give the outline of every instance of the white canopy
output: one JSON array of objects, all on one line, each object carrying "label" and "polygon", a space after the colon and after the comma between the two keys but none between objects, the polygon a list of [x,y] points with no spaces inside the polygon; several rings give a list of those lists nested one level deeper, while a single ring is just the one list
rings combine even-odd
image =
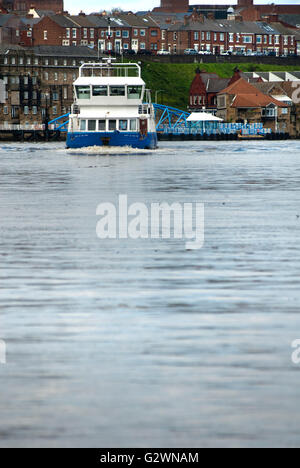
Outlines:
[{"label": "white canopy", "polygon": [[192,122],[220,122],[224,120],[209,113],[203,112],[199,112],[197,113],[192,113],[187,119],[187,121]]}]

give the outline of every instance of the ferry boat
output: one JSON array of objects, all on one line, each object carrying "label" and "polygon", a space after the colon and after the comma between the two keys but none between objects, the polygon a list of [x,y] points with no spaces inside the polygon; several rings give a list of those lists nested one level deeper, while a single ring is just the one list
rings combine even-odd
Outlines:
[{"label": "ferry boat", "polygon": [[128,146],[141,149],[157,149],[157,137],[154,110],[151,100],[150,91],[146,89],[145,83],[141,77],[141,67],[136,63],[115,63],[111,57],[99,63],[85,63],[80,66],[78,79],[74,83],[74,92],[75,98],[69,118],[67,141],[67,148],[79,148],[95,146]]}]

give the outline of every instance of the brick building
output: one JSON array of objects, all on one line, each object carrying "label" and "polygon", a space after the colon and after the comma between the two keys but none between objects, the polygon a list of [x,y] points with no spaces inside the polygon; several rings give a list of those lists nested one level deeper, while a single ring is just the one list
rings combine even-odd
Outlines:
[{"label": "brick building", "polygon": [[298,30],[286,27],[280,22],[271,23],[259,22],[246,22],[242,21],[238,18],[235,20],[220,20],[216,21],[205,17],[194,12],[190,18],[186,17],[183,24],[174,24],[169,27],[167,31],[167,38],[166,42],[168,50],[173,53],[183,53],[185,49],[190,48],[200,51],[208,51],[214,54],[219,54],[228,50],[234,52],[238,51],[247,53],[256,52],[265,53],[274,52],[278,55],[292,55],[296,54],[300,55],[300,33]]},{"label": "brick building", "polygon": [[35,8],[39,10],[50,10],[56,13],[62,13],[64,10],[64,0],[33,0],[35,1],[29,0],[0,0],[0,7],[3,7],[6,11],[10,12],[14,11],[18,12],[27,13],[34,3]]},{"label": "brick building", "polygon": [[291,124],[291,106],[285,102],[280,101],[273,97],[263,93],[255,86],[241,78],[218,93],[217,99],[217,116],[227,122],[240,123],[252,123],[263,122],[265,128],[269,128],[274,132],[280,131],[284,133],[288,133],[293,134],[293,127]]},{"label": "brick building", "polygon": [[0,104],[0,121],[5,124],[36,124],[45,122],[68,112],[73,101],[73,81],[77,78],[79,66],[83,61],[95,60],[97,53],[89,48],[80,46],[67,48],[60,46],[39,46],[25,49],[17,46],[0,47],[0,60],[1,72],[0,79],[4,81],[6,88],[6,98],[4,103]]}]

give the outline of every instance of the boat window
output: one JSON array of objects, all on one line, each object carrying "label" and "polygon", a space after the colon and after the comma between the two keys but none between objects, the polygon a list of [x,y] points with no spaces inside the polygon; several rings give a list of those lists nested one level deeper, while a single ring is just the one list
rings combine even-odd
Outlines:
[{"label": "boat window", "polygon": [[92,92],[93,96],[107,96],[108,94],[108,86],[103,86],[99,85],[97,86],[93,86],[92,88]]},{"label": "boat window", "polygon": [[111,131],[116,130],[116,122],[117,124],[116,120],[109,120],[109,130]]},{"label": "boat window", "polygon": [[98,123],[98,130],[101,131],[105,131],[106,129],[106,121],[104,120],[99,120]]},{"label": "boat window", "polygon": [[80,129],[81,131],[85,131],[86,129],[86,120],[80,120]]},{"label": "boat window", "polygon": [[137,126],[136,123],[136,119],[130,119],[130,131],[136,131]]},{"label": "boat window", "polygon": [[119,120],[119,130],[122,131],[126,131],[128,126],[128,121],[126,120]]},{"label": "boat window", "polygon": [[90,99],[90,87],[88,86],[76,86],[76,91],[78,100],[79,99]]},{"label": "boat window", "polygon": [[129,99],[141,99],[142,91],[142,86],[128,86],[127,91],[128,100]]},{"label": "boat window", "polygon": [[95,131],[96,129],[96,120],[89,120],[88,123],[88,131]]},{"label": "boat window", "polygon": [[125,96],[125,86],[110,86],[110,96]]}]

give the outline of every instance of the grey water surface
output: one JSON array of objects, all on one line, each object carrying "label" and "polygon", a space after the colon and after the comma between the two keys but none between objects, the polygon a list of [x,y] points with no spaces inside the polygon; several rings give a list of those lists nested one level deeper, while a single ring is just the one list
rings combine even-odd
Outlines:
[{"label": "grey water surface", "polygon": [[[120,150],[106,154],[104,150],[66,151],[63,144],[0,144],[0,340],[5,340],[7,351],[6,364],[0,364],[0,447],[300,447],[300,365],[292,362],[292,342],[300,337],[300,142],[203,142],[161,143],[157,152]],[[103,202],[117,203],[119,194],[128,194],[128,202],[203,202],[205,206],[205,244],[201,250],[187,250],[182,239],[99,240],[96,235],[96,206]]]}]

